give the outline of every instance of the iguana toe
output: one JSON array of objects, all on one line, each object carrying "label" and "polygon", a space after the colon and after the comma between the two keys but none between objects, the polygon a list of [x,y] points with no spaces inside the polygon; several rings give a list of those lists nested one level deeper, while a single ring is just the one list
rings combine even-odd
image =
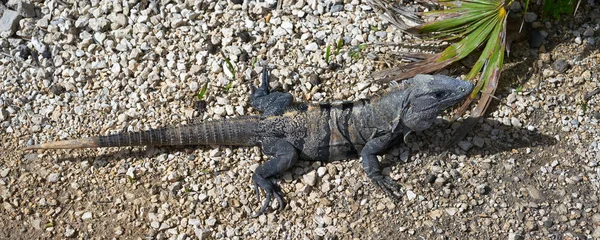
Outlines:
[{"label": "iguana toe", "polygon": [[379,178],[373,179],[373,182],[378,186],[391,198],[396,201],[400,201],[402,196],[400,185],[399,185],[394,181],[390,179],[383,177]]}]

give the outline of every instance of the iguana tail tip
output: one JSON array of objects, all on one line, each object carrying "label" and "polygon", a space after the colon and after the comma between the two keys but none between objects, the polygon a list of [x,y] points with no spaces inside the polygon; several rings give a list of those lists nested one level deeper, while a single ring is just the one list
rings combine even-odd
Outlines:
[{"label": "iguana tail tip", "polygon": [[59,141],[47,143],[28,146],[23,149],[25,151],[40,149],[67,149],[86,148],[90,148],[101,147],[98,142],[98,138],[82,138],[84,139],[69,140]]}]

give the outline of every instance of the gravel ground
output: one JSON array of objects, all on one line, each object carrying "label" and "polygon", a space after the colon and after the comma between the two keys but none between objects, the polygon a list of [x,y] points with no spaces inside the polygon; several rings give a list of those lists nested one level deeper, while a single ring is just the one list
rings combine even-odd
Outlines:
[{"label": "gravel ground", "polygon": [[[356,100],[382,92],[387,86],[370,82],[369,73],[397,64],[393,55],[404,46],[421,42],[396,30],[365,3],[358,1],[279,1],[248,1],[242,5],[224,1],[78,1],[66,0],[22,2],[10,0],[0,22],[0,74],[0,203],[0,239],[64,238],[248,239],[352,239],[381,238],[418,239],[600,239],[600,145],[600,95],[585,95],[599,87],[600,9],[591,1],[582,4],[577,15],[566,22],[543,22],[534,15],[527,18],[540,31],[545,43],[539,50],[530,50],[526,42],[515,43],[490,113],[465,139],[446,151],[443,147],[460,123],[449,123],[441,118],[435,128],[409,136],[408,143],[391,150],[384,158],[385,172],[402,184],[405,194],[402,202],[393,202],[369,182],[358,160],[334,163],[302,162],[279,179],[289,205],[284,211],[270,210],[256,219],[249,216],[259,208],[251,184],[251,173],[265,158],[258,148],[230,148],[221,146],[176,148],[123,148],[22,152],[24,146],[35,143],[239,116],[257,113],[248,104],[248,82],[256,82],[263,58],[272,66],[271,87],[292,93],[300,101]],[[443,73],[459,76],[469,70],[458,64]],[[208,82],[205,104],[196,97]],[[329,64],[325,60],[327,45],[331,46]],[[236,69],[232,72],[225,59]]]}]

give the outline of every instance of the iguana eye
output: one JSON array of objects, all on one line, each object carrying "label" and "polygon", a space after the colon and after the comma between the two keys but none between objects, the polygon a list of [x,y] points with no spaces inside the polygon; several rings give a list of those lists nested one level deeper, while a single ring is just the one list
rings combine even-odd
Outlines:
[{"label": "iguana eye", "polygon": [[459,89],[461,92],[465,92],[467,90],[465,88],[461,88]]}]

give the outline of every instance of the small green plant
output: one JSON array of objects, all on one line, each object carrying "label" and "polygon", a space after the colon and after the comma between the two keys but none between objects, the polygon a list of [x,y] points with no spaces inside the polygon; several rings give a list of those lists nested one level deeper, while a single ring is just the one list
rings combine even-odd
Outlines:
[{"label": "small green plant", "polygon": [[327,45],[325,56],[325,60],[328,65],[329,63],[329,62],[331,54],[331,50],[329,45]]},{"label": "small green plant", "polygon": [[545,18],[550,17],[552,17],[558,20],[560,20],[561,16],[564,15],[570,15],[574,13],[577,3],[577,1],[573,0],[544,0],[544,4],[542,16]]},{"label": "small green plant", "polygon": [[376,32],[380,30],[375,26],[370,26],[371,31],[372,31]]},{"label": "small green plant", "polygon": [[44,225],[44,228],[47,228],[54,227],[54,222],[52,221],[49,222]]},{"label": "small green plant", "polygon": [[236,72],[236,71],[233,65],[229,59],[227,58],[225,58],[224,61],[226,62],[228,69],[232,74],[235,78]]},{"label": "small green plant", "polygon": [[[224,61],[226,62],[228,70],[232,73],[234,79],[236,77],[236,71],[233,65],[229,59],[227,58],[225,58]],[[225,88],[226,91],[228,91],[232,88],[233,84],[233,79],[231,79],[229,83]]]},{"label": "small green plant", "polygon": [[233,86],[233,81],[230,81],[229,83],[225,88],[225,89],[228,93]]},{"label": "small green plant", "polygon": [[133,177],[129,176],[127,176],[130,183],[130,184],[134,184],[135,183],[135,179]]},{"label": "small green plant", "polygon": [[359,59],[361,56],[361,51],[365,48],[364,44],[360,44],[356,47],[351,49],[349,53],[352,59]]},{"label": "small green plant", "polygon": [[336,48],[336,52],[335,55],[338,55],[343,45],[343,39],[339,39],[337,42]]},{"label": "small green plant", "polygon": [[253,69],[258,61],[258,58],[256,57],[254,57],[252,63],[252,67]]},{"label": "small green plant", "polygon": [[197,97],[199,101],[203,101],[206,93],[207,91],[208,82],[206,82],[201,89],[197,96]]},{"label": "small green plant", "polygon": [[519,85],[516,90],[516,93],[518,93],[522,91],[523,87],[523,85]]}]

